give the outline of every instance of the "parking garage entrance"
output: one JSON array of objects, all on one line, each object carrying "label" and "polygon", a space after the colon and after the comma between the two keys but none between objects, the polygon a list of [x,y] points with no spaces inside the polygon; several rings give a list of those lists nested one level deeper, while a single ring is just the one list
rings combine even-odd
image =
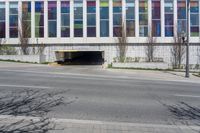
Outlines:
[{"label": "parking garage entrance", "polygon": [[69,65],[102,65],[104,62],[104,52],[102,51],[85,51],[69,50],[58,50],[60,51],[55,51],[56,53],[57,62],[60,64]]}]

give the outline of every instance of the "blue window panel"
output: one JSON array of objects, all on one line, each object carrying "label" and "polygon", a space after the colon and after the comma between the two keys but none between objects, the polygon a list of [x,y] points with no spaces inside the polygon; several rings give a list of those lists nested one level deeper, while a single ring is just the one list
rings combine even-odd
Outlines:
[{"label": "blue window panel", "polygon": [[14,27],[12,26],[18,26],[18,15],[13,15],[11,16],[10,17],[10,21],[9,19],[10,23],[10,26]]},{"label": "blue window panel", "polygon": [[120,14],[114,14],[113,17],[113,25],[121,25],[122,17],[122,15]]},{"label": "blue window panel", "polygon": [[109,8],[107,7],[101,7],[100,10],[100,18],[103,19],[109,19]]},{"label": "blue window panel", "polygon": [[35,12],[39,13],[43,13],[44,12],[44,8],[43,10],[44,6],[43,8],[44,4],[43,2],[35,2]]},{"label": "blue window panel", "polygon": [[83,37],[83,29],[79,28],[81,29],[74,29],[74,37]]},{"label": "blue window panel", "polygon": [[122,11],[122,7],[113,7],[113,13],[121,13]]},{"label": "blue window panel", "polygon": [[174,21],[173,23],[173,16],[174,18],[173,14],[166,14],[165,17],[165,25],[173,25]]},{"label": "blue window panel", "polygon": [[146,27],[143,26],[140,26],[140,31],[139,29],[140,33],[139,33],[141,37],[147,37],[148,35],[148,27],[144,26]]},{"label": "blue window panel", "polygon": [[173,27],[165,27],[165,36],[168,37],[173,37]]},{"label": "blue window panel", "polygon": [[178,33],[180,33],[184,31],[185,32],[186,32],[186,28],[187,24],[186,26],[186,20],[178,20]]},{"label": "blue window panel", "polygon": [[199,14],[192,14],[190,15],[191,21],[191,25],[199,25]]},{"label": "blue window panel", "polygon": [[153,36],[157,37],[161,36],[161,25],[160,20],[153,20],[152,23],[152,30]]},{"label": "blue window panel", "polygon": [[94,14],[88,14],[87,17],[87,25],[90,26],[95,26],[96,24],[96,15]]},{"label": "blue window panel", "polygon": [[5,20],[5,8],[0,8],[0,21],[3,20]]},{"label": "blue window panel", "polygon": [[68,18],[70,18],[69,14],[62,14],[61,17],[61,25],[64,26],[69,26],[70,24],[70,19]]},{"label": "blue window panel", "polygon": [[134,15],[135,9],[134,7],[128,7],[126,11],[126,19],[135,19],[135,13]]},{"label": "blue window panel", "polygon": [[48,33],[49,37],[56,37],[57,35],[57,25],[56,21],[49,21],[48,24]]},{"label": "blue window panel", "polygon": [[103,37],[108,37],[109,35],[109,21],[103,21],[103,19],[100,23],[100,28],[101,26],[100,31],[100,36]]},{"label": "blue window panel", "polygon": [[96,13],[96,7],[87,7],[87,13]]}]

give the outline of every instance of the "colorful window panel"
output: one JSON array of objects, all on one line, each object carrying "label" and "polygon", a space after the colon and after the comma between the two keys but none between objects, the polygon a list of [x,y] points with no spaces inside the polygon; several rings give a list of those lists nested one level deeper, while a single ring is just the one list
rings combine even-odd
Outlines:
[{"label": "colorful window panel", "polygon": [[10,2],[9,9],[9,21],[10,19],[9,23],[10,21],[9,26],[10,26],[9,31],[10,38],[17,38],[18,36],[18,2]]},{"label": "colorful window panel", "polygon": [[5,3],[4,2],[0,2],[0,38],[5,38]]},{"label": "colorful window panel", "polygon": [[173,9],[174,11],[173,4],[173,0],[165,0],[165,36],[167,37],[171,37],[175,34],[173,32],[174,18]]},{"label": "colorful window panel", "polygon": [[23,34],[25,38],[30,38],[31,36],[31,2],[30,1],[28,2],[22,2],[22,18],[21,22],[22,26],[22,30],[24,30],[23,33],[25,34]]},{"label": "colorful window panel", "polygon": [[44,2],[38,1],[39,2],[35,2],[35,37],[38,37],[36,38],[41,37],[39,38],[43,37],[44,37]]},{"label": "colorful window panel", "polygon": [[178,0],[177,3],[177,11],[178,9],[177,14],[178,24],[177,22],[178,31],[176,31],[180,34],[182,32],[186,32],[186,26],[187,28],[186,21],[186,0]]},{"label": "colorful window panel", "polygon": [[139,35],[142,37],[147,37],[148,35],[148,0],[139,0]]},{"label": "colorful window panel", "polygon": [[126,33],[128,37],[132,37],[135,36],[135,0],[126,0],[126,29],[127,33]]},{"label": "colorful window panel", "polygon": [[81,0],[74,0],[74,37],[83,37],[83,1]]},{"label": "colorful window panel", "polygon": [[190,3],[191,1],[190,6],[190,32],[191,36],[196,37],[200,36],[199,35],[199,0],[191,0]]},{"label": "colorful window panel", "polygon": [[122,1],[120,0],[113,0],[113,35],[114,37],[118,37],[122,35],[122,24],[123,26],[122,21]]},{"label": "colorful window panel", "polygon": [[109,0],[100,0],[100,36],[103,37],[108,37],[109,35]]},{"label": "colorful window panel", "polygon": [[61,37],[70,37],[70,2],[68,1],[61,1]]},{"label": "colorful window panel", "polygon": [[96,37],[96,0],[87,0],[87,36],[90,37]]},{"label": "colorful window panel", "polygon": [[161,18],[160,20],[161,16],[161,11],[160,4],[160,0],[152,0],[152,28],[151,26],[152,30],[152,36],[157,37],[161,36]]},{"label": "colorful window panel", "polygon": [[48,4],[48,36],[51,37],[56,37],[57,35],[57,2],[55,1],[49,1]]}]

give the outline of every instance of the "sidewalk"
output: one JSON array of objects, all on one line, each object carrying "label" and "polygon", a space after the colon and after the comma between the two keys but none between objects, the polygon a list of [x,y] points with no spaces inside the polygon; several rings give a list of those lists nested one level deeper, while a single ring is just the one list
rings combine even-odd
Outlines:
[{"label": "sidewalk", "polygon": [[[196,126],[178,125],[172,125],[156,124],[134,123],[116,122],[96,121],[90,120],[86,120],[66,119],[62,119],[52,118],[51,120],[50,118],[50,123],[54,123],[56,126],[56,130],[49,131],[49,133],[197,133],[197,131],[200,131],[200,127]],[[39,119],[39,117],[19,116],[16,117],[8,115],[0,115],[0,124],[11,123],[18,122],[16,121],[24,120],[25,123],[29,123],[29,121],[33,121],[37,122]]]},{"label": "sidewalk", "polygon": [[58,123],[58,127],[63,128],[65,130],[51,131],[51,133],[197,133],[192,129],[199,130],[200,130],[200,127],[193,127],[183,126],[165,125],[146,124],[132,123],[122,123],[108,122],[104,122],[81,120],[65,120],[65,122],[56,122]]}]

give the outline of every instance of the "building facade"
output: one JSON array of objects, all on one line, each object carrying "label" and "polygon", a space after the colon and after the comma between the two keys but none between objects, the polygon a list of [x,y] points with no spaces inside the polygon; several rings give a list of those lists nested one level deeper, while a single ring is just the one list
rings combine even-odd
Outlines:
[{"label": "building facade", "polygon": [[[186,0],[0,0],[0,37],[3,41],[5,45],[10,45],[15,46],[19,45],[19,30],[21,26],[21,18],[25,12],[27,15],[26,20],[30,26],[30,34],[28,34],[30,47],[34,44],[38,45],[43,44],[45,45],[44,53],[46,56],[46,60],[50,62],[56,60],[56,56],[55,51],[64,50],[91,51],[103,51],[105,62],[109,63],[113,62],[113,58],[118,57],[117,53],[118,34],[123,23],[126,30],[126,34],[128,43],[127,57],[145,57],[145,48],[148,43],[148,38],[151,37],[155,39],[156,48],[155,55],[157,57],[163,58],[164,62],[171,63],[171,48],[175,42],[175,38],[183,32],[187,32],[186,23],[187,19],[186,14]],[[190,37],[190,56],[192,64],[199,64],[198,54],[200,43],[200,0],[191,0],[189,17],[190,21],[190,29],[189,33]]]}]

